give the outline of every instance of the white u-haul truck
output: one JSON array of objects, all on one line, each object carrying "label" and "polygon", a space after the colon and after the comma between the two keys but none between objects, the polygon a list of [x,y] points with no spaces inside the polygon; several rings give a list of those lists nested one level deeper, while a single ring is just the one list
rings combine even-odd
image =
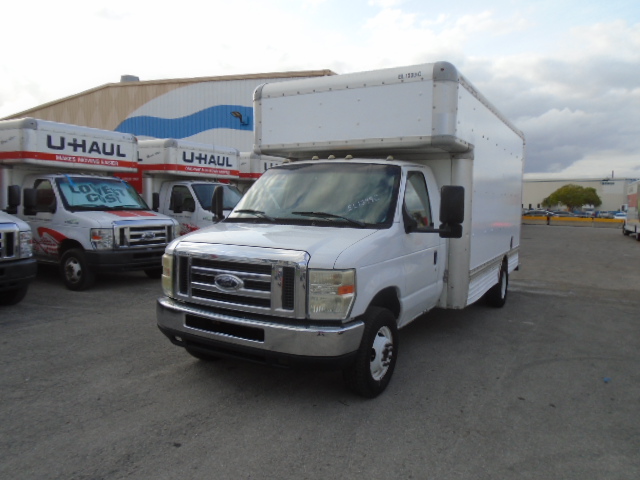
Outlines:
[{"label": "white u-haul truck", "polygon": [[176,236],[177,221],[152,211],[131,185],[118,178],[107,175],[120,171],[137,171],[137,140],[131,135],[29,118],[0,122],[0,202],[4,203],[13,185],[22,186],[23,201],[17,212],[18,216],[30,225],[33,234],[34,254],[39,262],[59,265],[62,277],[67,287],[72,290],[83,290],[93,285],[96,273],[143,270],[152,278],[160,276],[162,254],[167,244]]},{"label": "white u-haul truck", "polygon": [[32,250],[32,237],[31,230],[28,224],[9,213],[16,213],[20,202],[20,192],[19,187],[12,187],[7,194],[6,210],[0,211],[0,306],[13,305],[19,303],[27,294],[29,283],[35,279],[37,271],[37,265]]},{"label": "white u-haul truck", "polygon": [[241,192],[245,193],[253,183],[262,176],[262,174],[272,167],[282,164],[285,159],[281,157],[257,154],[253,152],[240,152],[239,156],[240,170],[239,177],[237,184]]},{"label": "white u-haul truck", "polygon": [[627,205],[626,218],[622,226],[623,235],[635,235],[637,241],[640,241],[640,180],[627,185]]},{"label": "white u-haul truck", "polygon": [[433,308],[460,309],[483,298],[498,308],[506,302],[509,275],[519,264],[524,135],[502,115],[448,62],[428,64],[314,79],[265,84],[254,93],[256,152],[287,157],[293,161],[267,170],[224,221],[215,226],[177,239],[169,245],[163,258],[163,296],[157,300],[158,328],[174,343],[200,359],[228,356],[281,365],[303,362],[324,363],[342,368],[345,382],[362,396],[375,397],[387,387],[398,357],[398,330]]},{"label": "white u-haul truck", "polygon": [[210,225],[221,219],[214,217],[212,206],[213,192],[218,185],[224,190],[223,214],[228,214],[238,202],[242,196],[239,190],[228,182],[239,179],[238,161],[239,153],[236,149],[173,139],[153,139],[138,141],[138,169],[141,175],[141,185],[143,197],[147,203],[153,206],[153,210],[172,217],[179,222],[179,236]]}]

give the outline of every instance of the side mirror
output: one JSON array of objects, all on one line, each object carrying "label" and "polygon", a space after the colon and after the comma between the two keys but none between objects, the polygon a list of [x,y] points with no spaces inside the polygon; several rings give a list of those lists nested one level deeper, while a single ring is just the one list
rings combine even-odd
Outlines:
[{"label": "side mirror", "polygon": [[24,208],[23,211],[24,215],[32,216],[36,215],[37,195],[36,189],[31,188],[27,188],[23,190],[23,204]]},{"label": "side mirror", "polygon": [[154,192],[153,194],[152,192],[152,210],[156,212],[160,211],[159,210],[159,203],[160,205],[159,199],[160,197],[158,192]]},{"label": "side mirror", "polygon": [[441,238],[462,238],[462,224],[464,220],[464,187],[460,186],[443,186],[441,190],[440,223],[439,232]]},{"label": "side mirror", "polygon": [[10,214],[16,214],[18,207],[20,204],[20,185],[11,185],[7,187],[8,199],[8,203],[7,208],[5,211]]},{"label": "side mirror", "polygon": [[224,217],[223,209],[224,203],[224,188],[221,186],[217,186],[214,190],[212,197],[211,210],[216,220],[217,221],[221,221]]},{"label": "side mirror", "polygon": [[175,213],[181,213],[183,212],[183,208],[184,198],[183,194],[177,192],[173,192],[171,196],[170,203],[170,209]]}]

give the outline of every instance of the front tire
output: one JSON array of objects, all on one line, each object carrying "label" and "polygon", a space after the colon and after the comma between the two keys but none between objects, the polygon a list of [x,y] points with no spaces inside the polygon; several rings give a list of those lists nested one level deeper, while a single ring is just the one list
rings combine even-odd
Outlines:
[{"label": "front tire", "polygon": [[365,326],[360,346],[353,364],[343,370],[343,378],[348,387],[360,395],[367,398],[375,398],[385,390],[389,383],[395,367],[398,351],[398,330],[395,318],[389,310],[377,307],[371,307],[365,315]]},{"label": "front tire", "polygon": [[5,306],[14,305],[18,303],[23,300],[26,295],[28,290],[28,286],[24,286],[14,290],[2,292],[0,294],[0,306]]},{"label": "front tire", "polygon": [[79,291],[86,290],[94,284],[95,280],[95,274],[89,270],[84,251],[80,249],[69,249],[62,256],[60,270],[65,284],[68,289],[75,291]]},{"label": "front tire", "polygon": [[156,267],[158,268],[153,268],[145,269],[144,271],[147,277],[151,279],[158,279],[161,277],[162,273],[162,267]]},{"label": "front tire", "polygon": [[508,270],[506,261],[502,263],[500,271],[498,283],[485,293],[485,300],[488,305],[497,308],[502,308],[506,303],[508,291]]}]

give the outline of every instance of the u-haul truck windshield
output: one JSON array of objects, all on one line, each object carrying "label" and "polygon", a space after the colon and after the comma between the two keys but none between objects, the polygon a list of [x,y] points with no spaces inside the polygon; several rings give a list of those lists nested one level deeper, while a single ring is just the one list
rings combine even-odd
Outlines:
[{"label": "u-haul truck windshield", "polygon": [[148,210],[148,206],[131,185],[116,179],[106,178],[89,178],[65,175],[64,178],[57,179],[57,183],[67,209],[72,211],[85,210],[97,211],[102,210],[118,210],[122,209],[141,210]]}]

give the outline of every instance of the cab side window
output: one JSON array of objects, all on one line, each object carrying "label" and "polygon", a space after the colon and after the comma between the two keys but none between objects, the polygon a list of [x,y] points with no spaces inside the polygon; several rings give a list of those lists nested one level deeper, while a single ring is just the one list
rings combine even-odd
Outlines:
[{"label": "cab side window", "polygon": [[432,221],[431,208],[428,193],[424,176],[421,172],[409,172],[407,179],[407,183],[405,191],[405,206],[406,212],[411,218],[417,222],[417,226],[416,231],[424,230],[432,225]]},{"label": "cab side window", "polygon": [[48,180],[37,180],[34,185],[36,192],[36,212],[42,212],[55,213],[57,205],[54,191],[51,182]]},{"label": "cab side window", "polygon": [[[181,196],[183,200],[182,207],[183,212],[195,212],[195,200],[191,192],[188,187],[182,185],[178,185],[173,187],[172,192],[172,199],[177,195]],[[173,205],[171,208],[173,209]]]}]

